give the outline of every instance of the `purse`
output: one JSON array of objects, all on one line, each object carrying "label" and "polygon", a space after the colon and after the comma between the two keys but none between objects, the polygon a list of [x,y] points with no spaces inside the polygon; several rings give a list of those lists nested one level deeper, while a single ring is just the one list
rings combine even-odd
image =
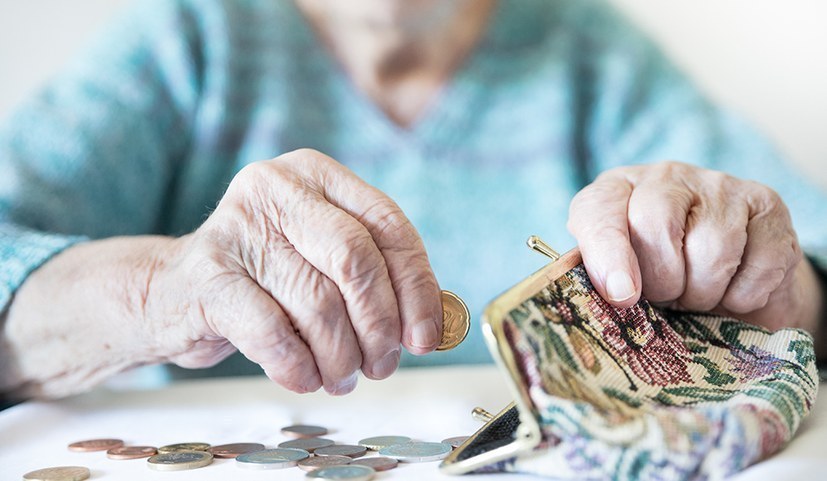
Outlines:
[{"label": "purse", "polygon": [[506,378],[514,400],[449,455],[440,466],[442,473],[455,474],[508,471],[538,474],[560,480],[607,479],[623,481],[721,479],[777,452],[790,440],[815,400],[818,384],[812,336],[800,329],[783,329],[773,333],[745,322],[718,315],[658,309],[642,298],[635,306],[618,310],[596,294],[576,249],[560,256],[534,236],[528,244],[552,258],[552,262],[491,302],[484,311],[482,329],[489,349]]}]

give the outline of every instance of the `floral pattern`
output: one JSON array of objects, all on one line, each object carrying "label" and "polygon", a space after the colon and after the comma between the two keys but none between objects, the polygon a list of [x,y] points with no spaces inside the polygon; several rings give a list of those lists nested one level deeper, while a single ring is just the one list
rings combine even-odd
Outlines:
[{"label": "floral pattern", "polygon": [[503,469],[541,474],[557,479],[670,480],[722,478],[779,451],[792,436],[815,400],[818,384],[811,336],[794,328],[771,333],[738,320],[706,314],[657,310],[644,299],[628,309],[616,309],[599,297],[580,264],[510,313],[504,321],[505,334],[519,364],[521,381],[528,386],[543,430],[545,453],[517,458],[502,465]]}]

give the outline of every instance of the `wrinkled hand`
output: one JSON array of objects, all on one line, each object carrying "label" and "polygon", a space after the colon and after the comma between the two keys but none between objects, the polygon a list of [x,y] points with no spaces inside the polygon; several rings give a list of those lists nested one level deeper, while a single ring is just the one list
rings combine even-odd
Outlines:
[{"label": "wrinkled hand", "polygon": [[802,327],[814,332],[821,303],[821,292],[811,265],[804,259],[786,207],[774,190],[754,182],[738,179],[722,173],[679,163],[669,162],[654,165],[617,168],[606,172],[576,195],[571,204],[568,228],[577,239],[587,271],[598,292],[617,307],[630,307],[643,295],[653,303],[690,311],[711,311],[736,317],[773,330],[784,327]]},{"label": "wrinkled hand", "polygon": [[[205,367],[216,363],[237,349],[264,369],[270,378],[295,392],[310,392],[322,386],[332,394],[345,394],[355,387],[357,370],[374,379],[387,378],[398,366],[401,344],[416,355],[432,351],[440,342],[442,314],[439,290],[420,237],[396,204],[329,157],[311,150],[300,150],[248,166],[234,178],[216,210],[195,233],[180,239],[176,261],[168,263],[164,298],[152,301],[166,310],[171,337],[184,330],[171,361],[185,367]],[[174,314],[168,314],[171,304],[180,306]]]}]

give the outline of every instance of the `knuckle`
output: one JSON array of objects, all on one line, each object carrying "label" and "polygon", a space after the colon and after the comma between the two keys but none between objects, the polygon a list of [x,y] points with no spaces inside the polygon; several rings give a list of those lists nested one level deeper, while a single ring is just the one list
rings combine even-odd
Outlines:
[{"label": "knuckle", "polygon": [[336,272],[337,282],[342,288],[362,290],[382,276],[387,274],[387,267],[372,238],[366,230],[352,232],[345,236],[340,244],[330,253],[332,264]]},{"label": "knuckle", "polygon": [[724,306],[736,313],[748,313],[762,308],[766,306],[772,293],[780,286],[787,274],[787,268],[782,265],[783,260],[776,258],[769,260],[749,263],[741,266],[737,279],[728,291],[724,300]]},{"label": "knuckle", "polygon": [[770,290],[754,288],[747,291],[743,291],[726,297],[722,303],[727,309],[735,313],[744,314],[752,312],[763,308],[767,305],[771,292]]},{"label": "knuckle", "polygon": [[592,224],[584,226],[580,229],[579,235],[576,235],[581,242],[585,241],[596,247],[606,245],[611,246],[616,245],[618,239],[628,239],[628,231],[622,227],[613,224],[607,225]]},{"label": "knuckle", "polygon": [[403,271],[399,273],[396,280],[400,290],[411,292],[439,292],[438,286],[436,280],[427,264],[427,261],[423,259],[421,263],[416,262],[411,264]]},{"label": "knuckle", "polygon": [[[312,272],[299,275],[291,285],[296,287],[292,291],[293,296],[298,296],[302,299],[295,299],[295,303],[303,299],[302,304],[312,315],[316,319],[323,319],[330,323],[340,323],[346,316],[345,304],[339,292],[327,277]],[[313,327],[322,328],[328,328],[323,323]]]},{"label": "knuckle", "polygon": [[279,172],[278,164],[265,161],[261,162],[254,162],[246,165],[236,174],[231,182],[230,187],[239,186],[243,188],[255,185],[267,184],[272,175]]},{"label": "knuckle", "polygon": [[361,215],[359,220],[364,224],[372,226],[378,239],[382,239],[383,247],[404,250],[421,247],[421,243],[418,234],[399,206],[389,198],[382,198],[377,201]]},{"label": "knuckle", "polygon": [[686,221],[682,211],[667,203],[639,209],[629,210],[629,223],[630,233],[642,239],[661,242],[665,240],[674,241],[681,241],[685,235]]},{"label": "knuckle", "polygon": [[651,170],[652,174],[656,177],[664,180],[684,177],[691,172],[698,168],[697,167],[670,159],[671,160],[664,160],[652,165]]},{"label": "knuckle", "polygon": [[401,327],[398,317],[387,316],[381,317],[366,318],[360,322],[361,326],[356,330],[359,332],[359,343],[366,354],[371,353],[372,349],[390,344],[398,344],[401,336]]}]

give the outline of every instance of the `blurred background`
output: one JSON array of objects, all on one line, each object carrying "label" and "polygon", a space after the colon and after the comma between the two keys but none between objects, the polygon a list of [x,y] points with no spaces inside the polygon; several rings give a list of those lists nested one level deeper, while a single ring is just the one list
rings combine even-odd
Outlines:
[{"label": "blurred background", "polygon": [[[657,40],[676,62],[692,75],[713,98],[744,115],[767,134],[794,162],[827,189],[827,27],[827,1],[817,0],[610,0]],[[62,66],[104,23],[132,0],[2,0],[0,11],[0,118],[4,118],[17,103]]]}]

